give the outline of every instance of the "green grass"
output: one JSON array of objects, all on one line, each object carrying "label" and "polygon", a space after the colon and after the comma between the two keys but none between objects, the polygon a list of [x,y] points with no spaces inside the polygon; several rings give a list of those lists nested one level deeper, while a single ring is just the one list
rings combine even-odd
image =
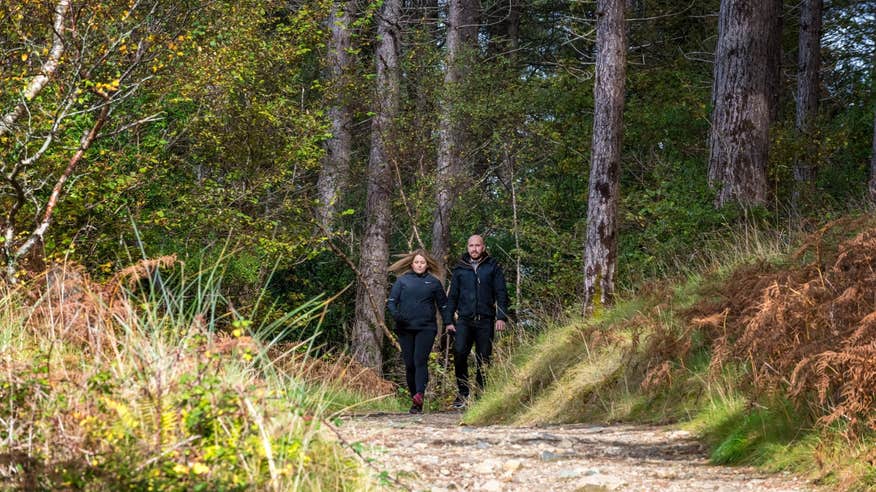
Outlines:
[{"label": "green grass", "polygon": [[[354,407],[398,408],[395,399],[370,399],[339,388],[306,380],[293,370],[279,370],[268,356],[269,348],[288,333],[310,322],[320,303],[309,303],[269,324],[257,325],[224,308],[216,270],[206,269],[189,276],[178,270],[176,276],[141,279],[136,289],[114,296],[76,272],[36,297],[37,288],[0,291],[0,401],[0,419],[8,424],[0,428],[0,454],[5,464],[0,470],[0,488],[112,490],[370,490],[379,488],[379,480],[333,435],[333,416]],[[289,349],[307,351],[306,341]]]},{"label": "green grass", "polygon": [[[620,351],[604,347],[591,347],[592,333],[614,322],[632,318],[642,304],[635,302],[627,302],[615,309],[607,311],[600,317],[585,321],[578,319],[559,326],[550,327],[535,339],[521,344],[512,356],[492,368],[487,389],[465,415],[464,421],[473,424],[492,422],[510,423],[564,420],[563,410],[566,402],[571,407],[576,405],[576,401],[563,398],[576,395],[583,397],[591,391],[588,383],[602,380],[605,372],[616,372]],[[542,419],[537,413],[539,409],[552,414]],[[563,378],[574,378],[576,386],[570,386]],[[551,407],[548,401],[564,405]],[[550,395],[549,400],[541,402],[545,395]]]},{"label": "green grass", "polygon": [[[859,429],[826,428],[816,424],[817,409],[796,407],[779,394],[756,390],[745,383],[747,368],[726,364],[717,374],[710,364],[713,359],[708,335],[687,325],[683,312],[701,301],[703,293],[720,289],[735,268],[747,262],[764,261],[770,265],[787,264],[795,234],[747,231],[744,236],[718,241],[724,246],[679,268],[678,280],[666,280],[639,296],[629,294],[626,299],[586,321],[576,317],[552,323],[491,368],[488,389],[463,416],[466,423],[478,425],[497,423],[528,425],[574,422],[676,423],[697,433],[710,446],[712,463],[754,465],[770,471],[789,471],[841,490],[876,490],[876,433]],[[690,349],[669,359],[671,377],[656,388],[644,389],[641,382],[655,362],[650,335],[690,340]],[[837,243],[848,230],[829,232],[837,236],[826,242]],[[611,343],[594,343],[600,334],[611,336]]]}]

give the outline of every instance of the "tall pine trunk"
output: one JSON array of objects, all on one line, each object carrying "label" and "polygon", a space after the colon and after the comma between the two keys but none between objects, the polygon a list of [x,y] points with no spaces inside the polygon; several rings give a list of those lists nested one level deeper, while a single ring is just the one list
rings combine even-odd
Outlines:
[{"label": "tall pine trunk", "polygon": [[439,122],[436,179],[436,206],[432,230],[432,252],[434,257],[444,265],[448,260],[450,241],[450,216],[463,170],[461,159],[464,146],[465,131],[461,113],[462,96],[461,89],[467,71],[465,65],[467,52],[472,50],[478,28],[476,20],[479,11],[477,0],[450,0],[447,23],[446,60],[446,68],[444,80],[444,92],[440,108],[441,113]]},{"label": "tall pine trunk", "polygon": [[798,41],[798,62],[795,127],[798,135],[804,143],[805,149],[795,163],[794,174],[796,184],[795,199],[800,190],[811,186],[815,173],[815,164],[812,160],[815,155],[814,121],[817,115],[820,83],[820,71],[821,29],[823,0],[805,0],[801,1],[800,27]]},{"label": "tall pine trunk", "polygon": [[400,0],[385,0],[378,16],[378,40],[375,53],[376,65],[376,88],[371,126],[371,145],[367,175],[366,224],[361,246],[356,302],[356,314],[351,334],[352,353],[354,358],[367,367],[382,372],[382,349],[385,326],[384,316],[386,297],[387,264],[389,257],[388,237],[390,232],[391,212],[392,176],[388,145],[392,137],[392,122],[397,115],[400,94],[399,47]]},{"label": "tall pine trunk", "polygon": [[714,103],[710,140],[709,183],[718,190],[714,205],[720,207],[732,202],[737,202],[745,206],[765,204],[767,199],[766,165],[768,156],[772,98],[771,87],[775,58],[770,56],[770,33],[775,27],[776,8],[764,8],[760,0],[722,0],[719,15],[718,39],[715,55]]},{"label": "tall pine trunk", "polygon": [[331,33],[328,56],[328,70],[334,99],[328,110],[328,116],[331,123],[332,136],[326,143],[326,153],[317,183],[318,197],[317,219],[326,231],[332,230],[339,199],[347,184],[350,166],[352,138],[351,132],[352,112],[346,101],[345,79],[352,64],[352,58],[349,51],[351,44],[351,24],[355,11],[355,3],[351,0],[334,3],[327,23]]},{"label": "tall pine trunk", "polygon": [[625,0],[597,0],[597,39],[596,74],[594,88],[594,118],[592,142],[584,268],[584,313],[591,311],[595,303],[611,304],[614,292],[614,277],[617,259],[617,211],[622,138],[622,117],[624,104],[626,57],[627,45],[625,19]]}]

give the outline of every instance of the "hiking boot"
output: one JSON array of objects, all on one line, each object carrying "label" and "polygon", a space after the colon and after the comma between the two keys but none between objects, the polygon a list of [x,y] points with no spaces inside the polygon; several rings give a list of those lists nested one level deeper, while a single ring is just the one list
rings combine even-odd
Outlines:
[{"label": "hiking boot", "polygon": [[412,405],[409,411],[410,414],[418,414],[422,413],[423,405],[423,397],[422,393],[416,393],[412,398]]},{"label": "hiking boot", "polygon": [[467,397],[461,395],[457,395],[457,396],[452,404],[452,408],[460,410],[466,408],[467,404]]}]

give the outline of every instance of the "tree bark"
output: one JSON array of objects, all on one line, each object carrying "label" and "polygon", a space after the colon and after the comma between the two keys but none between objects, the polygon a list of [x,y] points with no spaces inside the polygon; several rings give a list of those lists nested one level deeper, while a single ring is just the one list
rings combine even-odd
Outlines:
[{"label": "tree bark", "polygon": [[814,159],[814,122],[817,115],[820,86],[820,71],[821,31],[823,0],[803,0],[801,4],[800,27],[798,42],[798,62],[795,127],[799,137],[804,143],[805,150],[795,163],[794,178],[798,189],[796,196],[800,189],[810,186],[815,175]]},{"label": "tree bark", "polygon": [[769,119],[770,125],[776,123],[779,119],[781,97],[782,93],[781,74],[783,52],[782,43],[782,35],[784,26],[783,7],[783,0],[764,0],[763,7],[770,22],[768,30],[766,71],[769,106]]},{"label": "tree bark", "polygon": [[745,206],[763,205],[767,199],[766,166],[769,148],[770,102],[769,32],[774,26],[775,9],[764,9],[760,2],[753,0],[722,0],[719,15],[718,41],[715,56],[714,102],[710,140],[709,183],[718,190],[715,203],[718,208],[735,201]]},{"label": "tree bark", "polygon": [[60,63],[65,50],[63,34],[66,28],[64,24],[70,5],[70,0],[58,0],[55,6],[54,11],[52,30],[52,45],[45,62],[42,66],[40,73],[29,82],[23,93],[24,101],[20,102],[9,112],[0,119],[0,136],[10,133],[14,124],[25,111],[27,102],[35,98],[43,89],[54,75]]},{"label": "tree bark", "polygon": [[487,27],[488,42],[486,51],[491,56],[504,56],[513,60],[515,51],[519,48],[520,26],[524,5],[521,0],[510,0],[495,5],[493,11],[482,11],[482,21]]},{"label": "tree bark", "polygon": [[476,39],[478,27],[476,21],[478,10],[477,0],[450,0],[447,23],[446,60],[446,70],[444,80],[444,92],[440,110],[438,137],[436,180],[436,206],[432,230],[432,254],[443,266],[448,260],[450,241],[450,216],[455,199],[462,169],[461,159],[465,135],[460,108],[462,101],[461,86],[464,82],[466,72],[465,63],[465,53],[471,50]]},{"label": "tree bark", "polygon": [[594,113],[584,267],[584,313],[590,313],[597,302],[607,305],[612,303],[614,291],[614,276],[617,258],[617,211],[622,138],[622,119],[624,103],[626,56],[627,47],[624,0],[597,0],[597,37],[596,74],[594,88]]},{"label": "tree bark", "polygon": [[874,113],[874,131],[871,155],[870,168],[869,193],[872,202],[876,203],[876,113]]},{"label": "tree bark", "polygon": [[371,124],[371,147],[367,175],[366,224],[361,246],[356,302],[356,314],[351,333],[352,356],[360,363],[382,373],[382,354],[384,318],[386,295],[387,264],[389,256],[388,240],[391,222],[391,206],[392,174],[388,146],[391,137],[392,123],[397,114],[399,103],[399,42],[400,0],[385,0],[378,16],[378,40],[375,52],[376,66],[376,85],[374,114]]},{"label": "tree bark", "polygon": [[355,12],[355,3],[351,0],[334,3],[328,22],[331,35],[328,57],[328,70],[334,94],[334,101],[327,111],[332,127],[332,136],[326,143],[326,153],[318,182],[318,202],[317,218],[326,231],[331,231],[342,191],[346,188],[349,174],[352,139],[351,131],[352,119],[352,112],[346,101],[345,79],[353,61],[349,51],[351,44],[350,24]]},{"label": "tree bark", "polygon": [[[54,185],[50,196],[45,206],[41,220],[24,242],[12,253],[6,253],[6,266],[5,279],[11,284],[18,283],[16,274],[19,260],[31,250],[39,241],[41,244],[52,221],[55,208],[58,203],[67,181],[82,158],[98,136],[109,115],[110,105],[108,95],[101,93],[103,104],[101,111],[91,129],[83,135],[79,148],[69,160],[66,167]],[[5,245],[12,246],[14,220],[10,219],[6,238]]]}]

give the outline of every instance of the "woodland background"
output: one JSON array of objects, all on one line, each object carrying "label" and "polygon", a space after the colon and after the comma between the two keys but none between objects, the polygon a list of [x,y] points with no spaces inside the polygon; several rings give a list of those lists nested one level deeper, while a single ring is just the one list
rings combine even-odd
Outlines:
[{"label": "woodland background", "polygon": [[[318,346],[347,349],[361,362],[380,370],[385,328],[382,310],[389,256],[423,245],[448,260],[462,252],[467,235],[481,232],[507,272],[516,317],[524,328],[538,314],[581,308],[589,191],[593,161],[598,9],[621,2],[506,1],[398,2],[258,1],[210,2],[23,0],[0,5],[0,152],[1,254],[6,283],[16,283],[61,260],[76,261],[97,279],[108,278],[137,259],[171,256],[188,265],[209,265],[223,257],[223,306],[251,320],[276,320],[308,299],[337,294],[319,326]],[[876,80],[876,2],[841,0],[781,2],[638,0],[623,4],[626,57],[616,181],[616,281],[621,292],[672,274],[736,226],[804,230],[847,211],[866,209],[873,163]],[[724,158],[760,172],[752,189],[726,193],[731,178],[722,177],[713,133],[733,124],[716,120],[716,103],[727,97],[720,82],[728,48],[720,46],[719,25],[747,28],[749,54],[731,73],[762,70],[769,81],[733,89],[740,98],[767,97],[770,115],[753,130],[737,122],[745,154]],[[313,326],[291,336],[307,339]]]},{"label": "woodland background", "polygon": [[[876,404],[873,205],[876,189],[876,2],[844,0],[674,0],[524,1],[20,0],[0,2],[0,486],[25,489],[144,490],[376,490],[391,482],[337,432],[337,416],[355,409],[401,410],[407,402],[393,388],[399,367],[383,312],[391,257],[422,245],[444,261],[454,261],[472,233],[481,233],[505,270],[512,302],[513,336],[500,338],[487,392],[461,417],[469,423],[688,422],[712,448],[712,462],[757,464],[803,474],[840,488],[860,491],[876,485],[873,455]],[[434,411],[454,396],[447,369],[434,359],[428,400]]]}]

